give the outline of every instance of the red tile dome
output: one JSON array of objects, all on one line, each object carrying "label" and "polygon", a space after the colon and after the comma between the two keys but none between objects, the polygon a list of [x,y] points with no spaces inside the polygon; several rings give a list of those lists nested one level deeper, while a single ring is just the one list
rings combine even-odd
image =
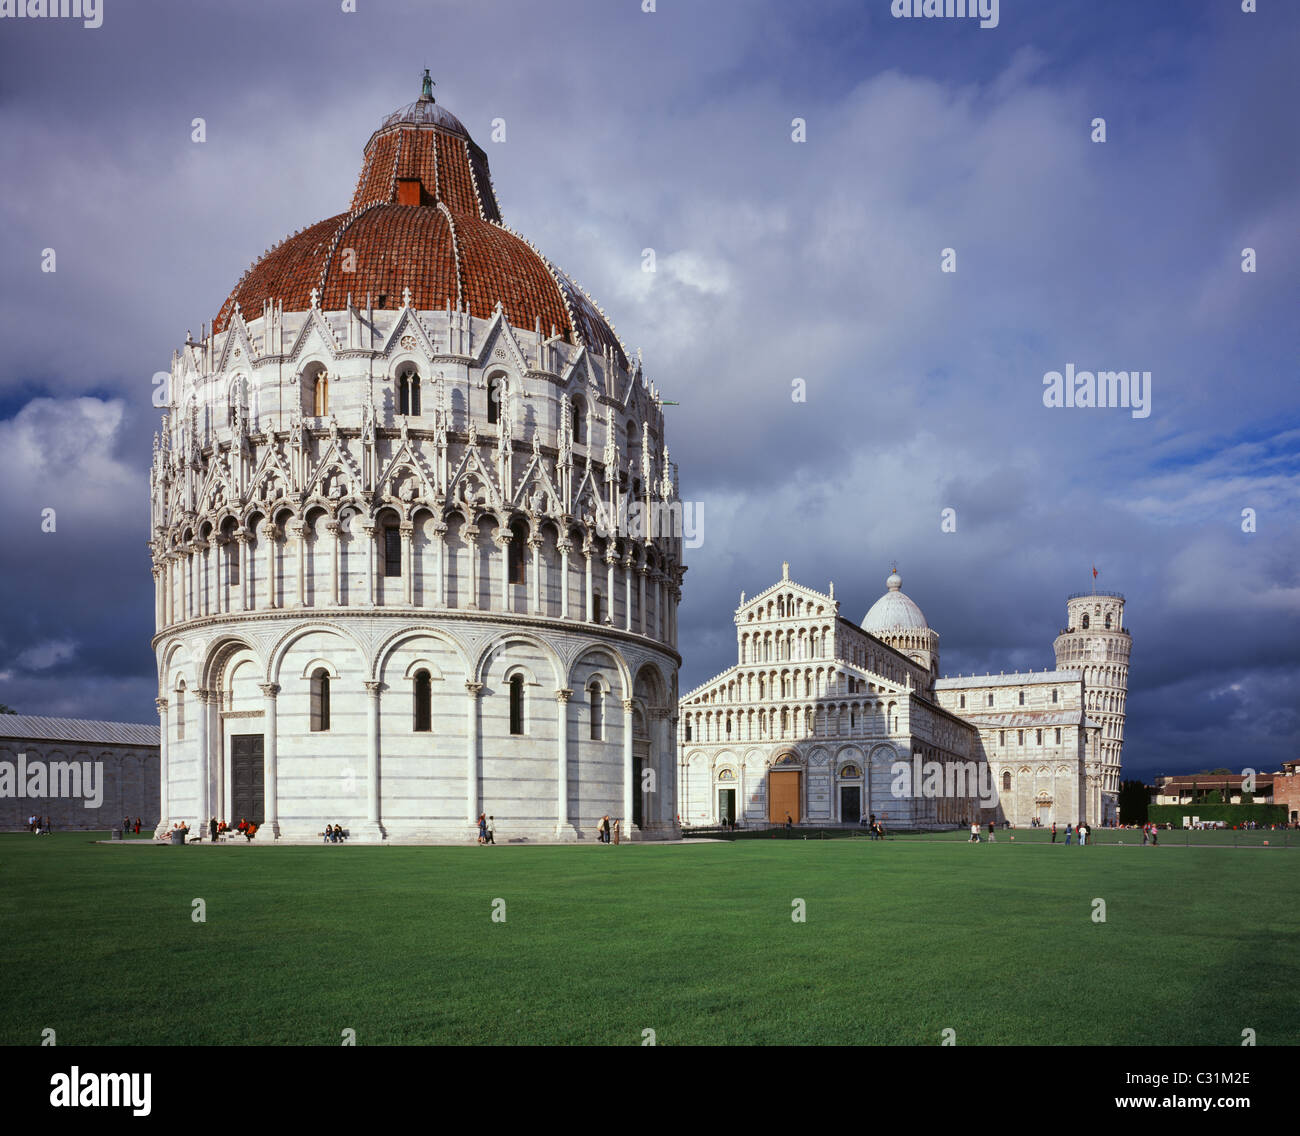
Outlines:
[{"label": "red tile dome", "polygon": [[513,326],[532,329],[539,320],[545,336],[555,332],[598,351],[613,349],[622,367],[628,364],[621,343],[595,304],[566,274],[502,224],[486,155],[455,116],[435,104],[428,80],[421,98],[387,116],[365,146],[363,164],[349,211],[314,224],[286,239],[252,265],[228,296],[213,324],[217,333],[227,328],[237,303],[248,319],[260,314],[265,301],[280,303],[289,311],[309,309],[313,289],[318,290],[321,309],[344,309],[349,293],[355,305],[393,309],[402,306],[403,289],[410,288],[412,307],[431,311],[452,304],[481,319],[491,318],[499,301]]}]

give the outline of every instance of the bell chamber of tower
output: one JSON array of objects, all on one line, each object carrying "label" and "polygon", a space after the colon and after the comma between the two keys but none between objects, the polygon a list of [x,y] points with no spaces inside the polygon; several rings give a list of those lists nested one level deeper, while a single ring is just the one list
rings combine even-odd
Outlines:
[{"label": "bell chamber of tower", "polygon": [[471,839],[480,813],[494,816],[498,841],[581,839],[607,814],[632,839],[676,834],[677,610],[684,578],[677,473],[668,451],[661,397],[588,294],[502,221],[486,157],[459,120],[434,100],[428,75],[421,98],[387,116],[367,143],[349,210],[305,228],[269,250],[240,278],[209,327],[175,353],[151,473],[151,525],[163,772],[161,823],[253,820],[259,839],[310,839],[335,822],[361,840]]}]

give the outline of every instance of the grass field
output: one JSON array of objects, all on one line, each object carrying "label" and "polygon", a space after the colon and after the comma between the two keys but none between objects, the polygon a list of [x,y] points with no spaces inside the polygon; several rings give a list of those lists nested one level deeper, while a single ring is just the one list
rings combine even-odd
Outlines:
[{"label": "grass field", "polygon": [[[0,835],[0,903],[5,961],[0,1044],[36,1044],[44,1028],[56,1029],[58,1044],[338,1044],[345,1029],[355,1029],[357,1044],[538,1043],[640,1044],[646,1028],[663,1044],[936,1044],[950,1027],[961,1044],[1240,1044],[1242,1029],[1255,1029],[1260,1046],[1300,1043],[1300,851],[1281,849],[1099,847],[1087,850],[1008,841],[972,846],[957,840],[765,840],[631,847],[132,847],[96,845],[83,833]],[[806,923],[791,921],[794,899],[806,901]],[[1093,922],[1094,898],[1106,900],[1106,922]],[[196,897],[206,903],[206,923],[191,919]],[[505,900],[505,923],[490,918],[497,898]]]}]

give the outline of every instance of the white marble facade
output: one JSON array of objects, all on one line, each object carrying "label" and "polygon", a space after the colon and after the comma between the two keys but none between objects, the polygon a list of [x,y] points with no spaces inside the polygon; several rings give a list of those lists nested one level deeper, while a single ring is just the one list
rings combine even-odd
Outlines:
[{"label": "white marble facade", "polygon": [[[668,453],[660,395],[584,293],[500,223],[483,156],[454,117],[432,103],[428,85],[420,101],[388,117],[367,146],[359,193],[389,194],[330,221],[334,243],[309,229],[279,246],[243,278],[216,323],[174,355],[151,477],[163,824],[254,814],[264,838],[308,838],[336,822],[364,841],[470,839],[479,811],[494,815],[499,840],[586,839],[606,813],[632,838],[661,838],[677,832],[673,735],[677,690],[677,613],[683,575],[676,473]],[[356,279],[369,270],[377,294],[354,303],[345,257],[361,239]],[[444,286],[451,296],[444,308],[430,303]],[[567,322],[545,328],[543,308]],[[240,309],[262,295],[252,319]]]},{"label": "white marble facade", "polygon": [[[1092,706],[1109,704],[1091,690],[1085,670],[1059,670],[950,678],[939,678],[939,637],[907,594],[896,571],[860,626],[840,616],[833,586],[824,594],[789,580],[788,565],[781,581],[736,608],[738,663],[682,697],[678,733],[680,811],[684,825],[714,825],[725,817],[747,824],[781,823],[787,810],[797,822],[850,825],[873,813],[893,828],[938,827],[981,821],[1113,824],[1117,819],[1119,752],[1103,748],[1104,725],[1092,717]],[[922,776],[899,783],[889,771],[918,757],[943,769],[944,791],[927,794]],[[984,791],[971,796],[972,776]]]}]

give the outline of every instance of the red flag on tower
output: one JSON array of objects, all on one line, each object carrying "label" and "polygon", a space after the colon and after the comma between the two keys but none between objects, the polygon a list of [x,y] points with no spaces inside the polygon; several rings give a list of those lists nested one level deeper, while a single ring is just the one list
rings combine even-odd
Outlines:
[{"label": "red flag on tower", "polygon": [[1092,575],[1095,581],[1098,576],[1098,571],[1094,564],[1092,567]]}]

